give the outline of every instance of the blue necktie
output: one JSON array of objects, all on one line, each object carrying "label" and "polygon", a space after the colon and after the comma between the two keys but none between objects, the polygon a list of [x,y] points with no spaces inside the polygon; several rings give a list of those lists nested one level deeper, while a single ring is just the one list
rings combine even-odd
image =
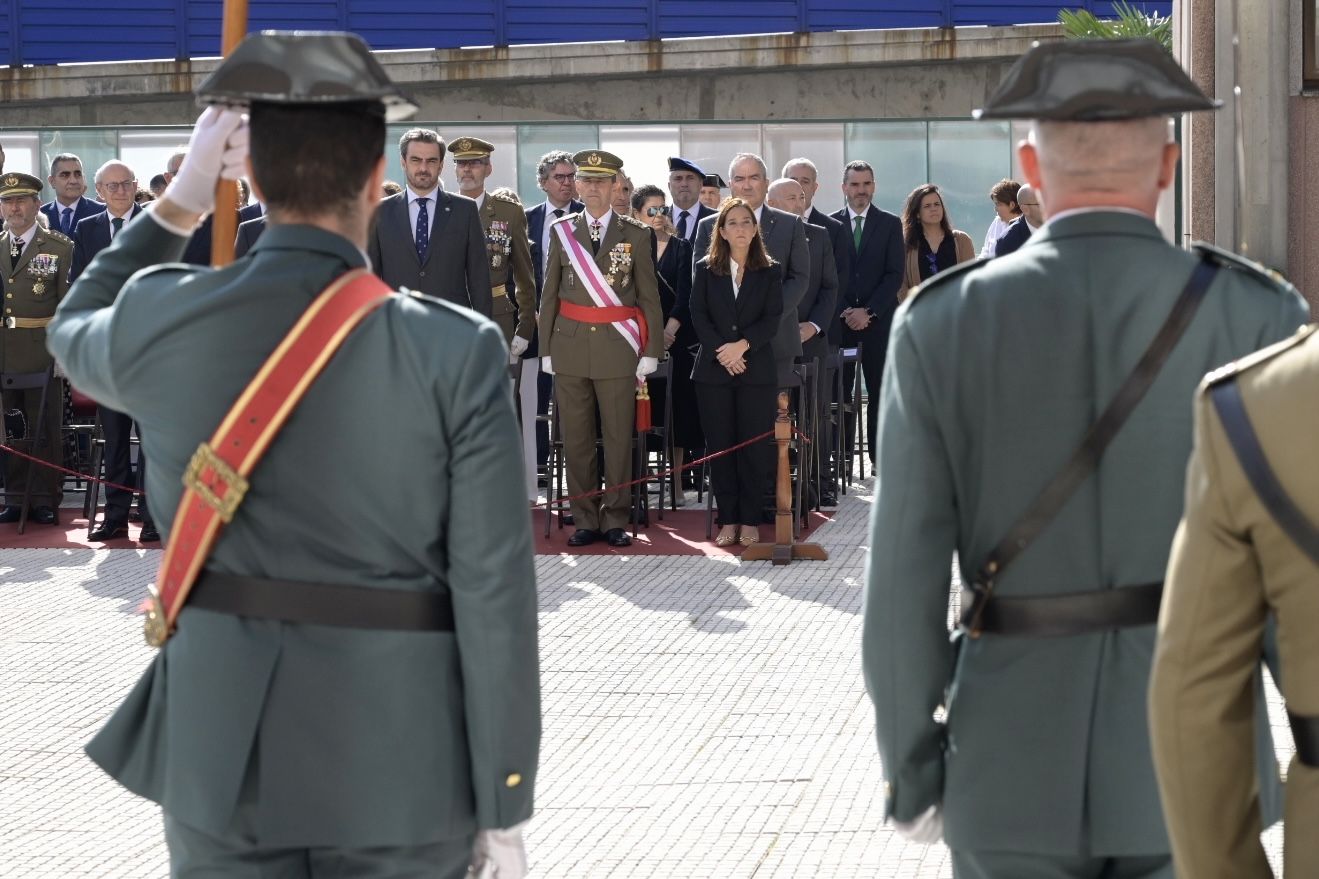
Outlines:
[{"label": "blue necktie", "polygon": [[65,207],[62,212],[61,217],[61,229],[66,235],[72,233],[72,220],[73,208]]},{"label": "blue necktie", "polygon": [[429,199],[424,196],[416,200],[419,208],[415,236],[415,241],[417,253],[420,262],[424,263],[428,244],[428,218],[427,203]]}]

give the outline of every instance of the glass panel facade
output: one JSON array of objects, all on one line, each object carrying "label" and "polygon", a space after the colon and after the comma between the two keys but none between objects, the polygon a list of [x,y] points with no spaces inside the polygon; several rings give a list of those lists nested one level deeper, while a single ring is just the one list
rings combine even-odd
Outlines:
[{"label": "glass panel facade", "polygon": [[137,132],[122,132],[119,137],[118,157],[133,170],[142,188],[148,188],[152,178],[164,173],[170,156],[185,149],[190,136],[190,129],[159,129]]},{"label": "glass panel facade", "polygon": [[648,183],[656,185],[667,192],[668,170],[667,157],[679,155],[679,125],[638,126],[601,126],[599,134],[601,147],[625,160],[624,170],[633,183],[634,188]]},{"label": "glass panel facade", "polygon": [[763,142],[766,153],[764,157],[769,166],[771,181],[780,177],[784,166],[791,159],[802,157],[810,159],[817,166],[819,187],[813,205],[825,213],[831,213],[843,207],[843,199],[838,184],[839,170],[844,164],[844,125],[840,123],[782,123],[763,125]]},{"label": "glass panel facade", "polygon": [[[896,122],[853,123],[846,125],[845,144],[845,162],[866,161],[875,169],[876,189],[873,203],[878,207],[901,217],[903,204],[909,192],[928,179],[928,158],[927,123],[923,121],[900,121]],[[841,168],[835,177],[841,194]],[[822,168],[820,177],[827,178],[829,173]]]},{"label": "glass panel facade", "polygon": [[1010,172],[1012,160],[1009,121],[974,121],[929,122],[930,181],[940,185],[948,218],[954,227],[970,234],[977,251],[983,243],[984,234],[995,214],[988,195],[991,186]]},{"label": "glass panel facade", "polygon": [[681,156],[694,163],[708,174],[718,174],[727,181],[729,164],[733,156],[740,152],[750,152],[764,156],[761,139],[761,125],[738,123],[719,125],[709,124],[683,125],[681,132]]},{"label": "glass panel facade", "polygon": [[44,182],[48,174],[48,167],[42,170],[40,159],[40,136],[38,132],[9,131],[0,133],[0,143],[3,147],[4,156],[3,170],[37,175]]},{"label": "glass panel facade", "polygon": [[598,126],[587,124],[554,124],[550,125],[526,125],[518,127],[518,157],[517,190],[526,208],[544,201],[544,194],[538,185],[537,168],[541,157],[550,151],[561,150],[573,153],[586,149],[600,147]]},{"label": "glass panel facade", "polygon": [[[92,185],[95,172],[104,163],[116,157],[118,132],[114,129],[85,129],[67,129],[45,130],[41,133],[41,145],[39,166],[42,170],[36,175],[44,180],[48,178],[52,161],[57,155],[69,153],[78,156],[81,161],[87,188],[86,197],[96,198]],[[48,201],[54,197],[53,191],[48,189],[42,192],[42,201]]]}]

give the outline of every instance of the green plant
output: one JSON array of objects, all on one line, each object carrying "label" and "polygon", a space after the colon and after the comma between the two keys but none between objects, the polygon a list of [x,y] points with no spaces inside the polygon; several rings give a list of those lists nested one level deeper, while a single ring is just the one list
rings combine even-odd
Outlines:
[{"label": "green plant", "polygon": [[1078,39],[1121,39],[1137,37],[1151,37],[1172,52],[1172,23],[1170,17],[1147,13],[1126,0],[1119,0],[1114,6],[1115,20],[1101,20],[1088,10],[1059,10],[1058,19],[1067,37]]}]

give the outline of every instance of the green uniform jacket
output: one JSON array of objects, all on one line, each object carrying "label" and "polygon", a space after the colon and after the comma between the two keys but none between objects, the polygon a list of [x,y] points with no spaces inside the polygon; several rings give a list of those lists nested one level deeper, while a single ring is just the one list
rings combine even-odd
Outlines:
[{"label": "green uniform jacket", "polygon": [[[1152,740],[1178,876],[1190,879],[1249,879],[1273,876],[1262,846],[1256,770],[1251,759],[1255,732],[1250,720],[1256,697],[1253,680],[1268,615],[1276,616],[1282,692],[1292,713],[1319,716],[1319,645],[1314,632],[1319,616],[1319,569],[1285,533],[1251,487],[1204,387],[1195,404],[1195,448],[1187,474],[1185,515],[1172,548],[1150,694]],[[1266,458],[1291,499],[1312,522],[1319,522],[1319,470],[1314,465],[1314,438],[1319,430],[1319,334],[1309,332],[1245,360],[1231,369]],[[1293,760],[1287,774],[1284,859],[1286,876],[1319,877],[1319,770]]]},{"label": "green uniform jacket", "polygon": [[[0,233],[0,267],[5,279],[4,317],[33,319],[50,318],[70,288],[68,278],[73,249],[73,241],[60,233],[43,229],[37,224],[29,233],[35,232],[15,266],[10,259],[11,234],[7,231]],[[50,366],[51,357],[46,348],[46,328],[7,328],[0,325],[0,372],[13,374],[41,372]],[[56,400],[51,403],[58,408],[60,403]]]},{"label": "green uniform jacket", "polygon": [[517,202],[487,193],[479,210],[482,227],[486,237],[491,288],[505,287],[504,294],[492,296],[492,317],[504,332],[506,342],[511,343],[512,335],[519,335],[530,343],[535,331],[536,290],[525,212]]},{"label": "green uniform jacket", "polygon": [[[509,827],[530,817],[540,731],[535,582],[528,519],[508,512],[525,509],[520,446],[506,371],[507,352],[495,325],[465,309],[417,295],[399,295],[367,317],[330,361],[254,472],[246,499],[216,545],[208,566],[233,574],[451,594],[457,633],[372,631],[282,623],[185,608],[176,633],[88,750],[93,759],[120,782],[194,828],[216,835],[226,832],[250,756],[255,756],[261,844],[267,847],[408,845],[469,835],[477,828]],[[271,225],[246,257],[221,270],[174,264],[134,273],[178,256],[187,242],[146,217],[128,226],[80,277],[50,328],[50,347],[80,388],[142,424],[152,510],[166,536],[176,515],[185,465],[308,304],[331,280],[366,260],[349,241],[311,226]]]},{"label": "green uniform jacket", "polygon": [[[638,356],[620,333],[609,324],[586,324],[559,315],[558,301],[562,300],[585,306],[594,306],[583,279],[576,276],[556,230],[552,229],[539,321],[540,356],[550,356],[555,374],[596,379],[622,378],[636,374]],[[605,230],[595,259],[622,305],[642,308],[649,328],[648,344],[641,356],[660,357],[663,352],[663,320],[653,259],[651,229],[637,221],[614,213]],[[553,224],[571,223],[574,235],[590,255],[591,242],[585,213],[562,217]]]},{"label": "green uniform jacket", "polygon": [[[1128,211],[1082,211],[1056,216],[1015,255],[947,271],[900,306],[893,325],[880,402],[877,496],[873,517],[863,627],[864,674],[873,701],[891,816],[908,821],[936,802],[943,805],[946,840],[951,848],[1104,857],[1168,852],[1150,751],[1145,709],[1155,626],[1064,638],[986,636],[965,643],[945,726],[932,718],[954,673],[947,626],[949,569],[954,550],[964,574],[972,574],[1048,481],[1062,468],[1164,322],[1200,255],[1169,246],[1151,220]],[[1308,313],[1295,289],[1240,264],[1220,270],[1196,316],[1148,393],[1109,447],[1100,465],[1057,517],[996,584],[999,595],[1024,596],[1112,588],[1161,581],[1182,503],[1185,463],[1191,447],[1191,397],[1201,376],[1211,368],[1291,334]]]}]

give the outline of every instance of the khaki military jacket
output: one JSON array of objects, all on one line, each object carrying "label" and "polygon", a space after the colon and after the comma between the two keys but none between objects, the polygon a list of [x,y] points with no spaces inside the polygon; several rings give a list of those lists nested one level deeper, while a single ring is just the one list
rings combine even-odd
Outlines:
[{"label": "khaki military jacket", "polygon": [[[559,315],[559,300],[585,306],[594,306],[583,279],[577,277],[559,240],[557,230],[552,229],[539,324],[542,356],[550,356],[555,373],[596,379],[619,378],[635,374],[638,357],[623,336],[609,324],[582,323]],[[662,313],[653,259],[651,229],[634,219],[614,213],[603,231],[601,245],[594,259],[622,304],[642,308],[649,328],[648,343],[642,355],[659,358],[663,351]],[[570,223],[575,237],[590,254],[591,243],[586,213],[565,216],[553,224]]]},{"label": "khaki military jacket", "polygon": [[[479,211],[487,246],[490,280],[492,287],[492,316],[508,335],[518,335],[530,342],[535,330],[536,291],[525,212],[515,201],[487,193]],[[501,287],[505,288],[502,294],[496,291]],[[506,331],[511,324],[512,334]]]},{"label": "khaki military jacket", "polygon": [[0,329],[0,372],[9,374],[39,372],[49,367],[52,358],[46,349],[46,331],[44,326],[22,326],[23,321],[48,321],[69,289],[68,275],[73,253],[73,241],[61,233],[42,229],[38,223],[33,228],[36,236],[28,244],[15,265],[10,258],[11,233],[7,230],[0,234],[0,270],[5,278],[4,325]]},{"label": "khaki military jacket", "polygon": [[[1319,334],[1308,331],[1248,358],[1202,385],[1195,403],[1195,446],[1187,476],[1185,514],[1176,536],[1169,565],[1150,692],[1152,743],[1178,877],[1248,879],[1273,876],[1260,841],[1261,826],[1251,710],[1257,696],[1253,678],[1270,614],[1276,618],[1281,691],[1291,713],[1319,716],[1319,568],[1283,531],[1253,489],[1231,445],[1208,392],[1211,380],[1234,377],[1265,456],[1289,497],[1311,522],[1319,523],[1319,469],[1314,466],[1314,439],[1319,429]],[[1285,787],[1285,876],[1319,876],[1319,770],[1292,760]]]}]

